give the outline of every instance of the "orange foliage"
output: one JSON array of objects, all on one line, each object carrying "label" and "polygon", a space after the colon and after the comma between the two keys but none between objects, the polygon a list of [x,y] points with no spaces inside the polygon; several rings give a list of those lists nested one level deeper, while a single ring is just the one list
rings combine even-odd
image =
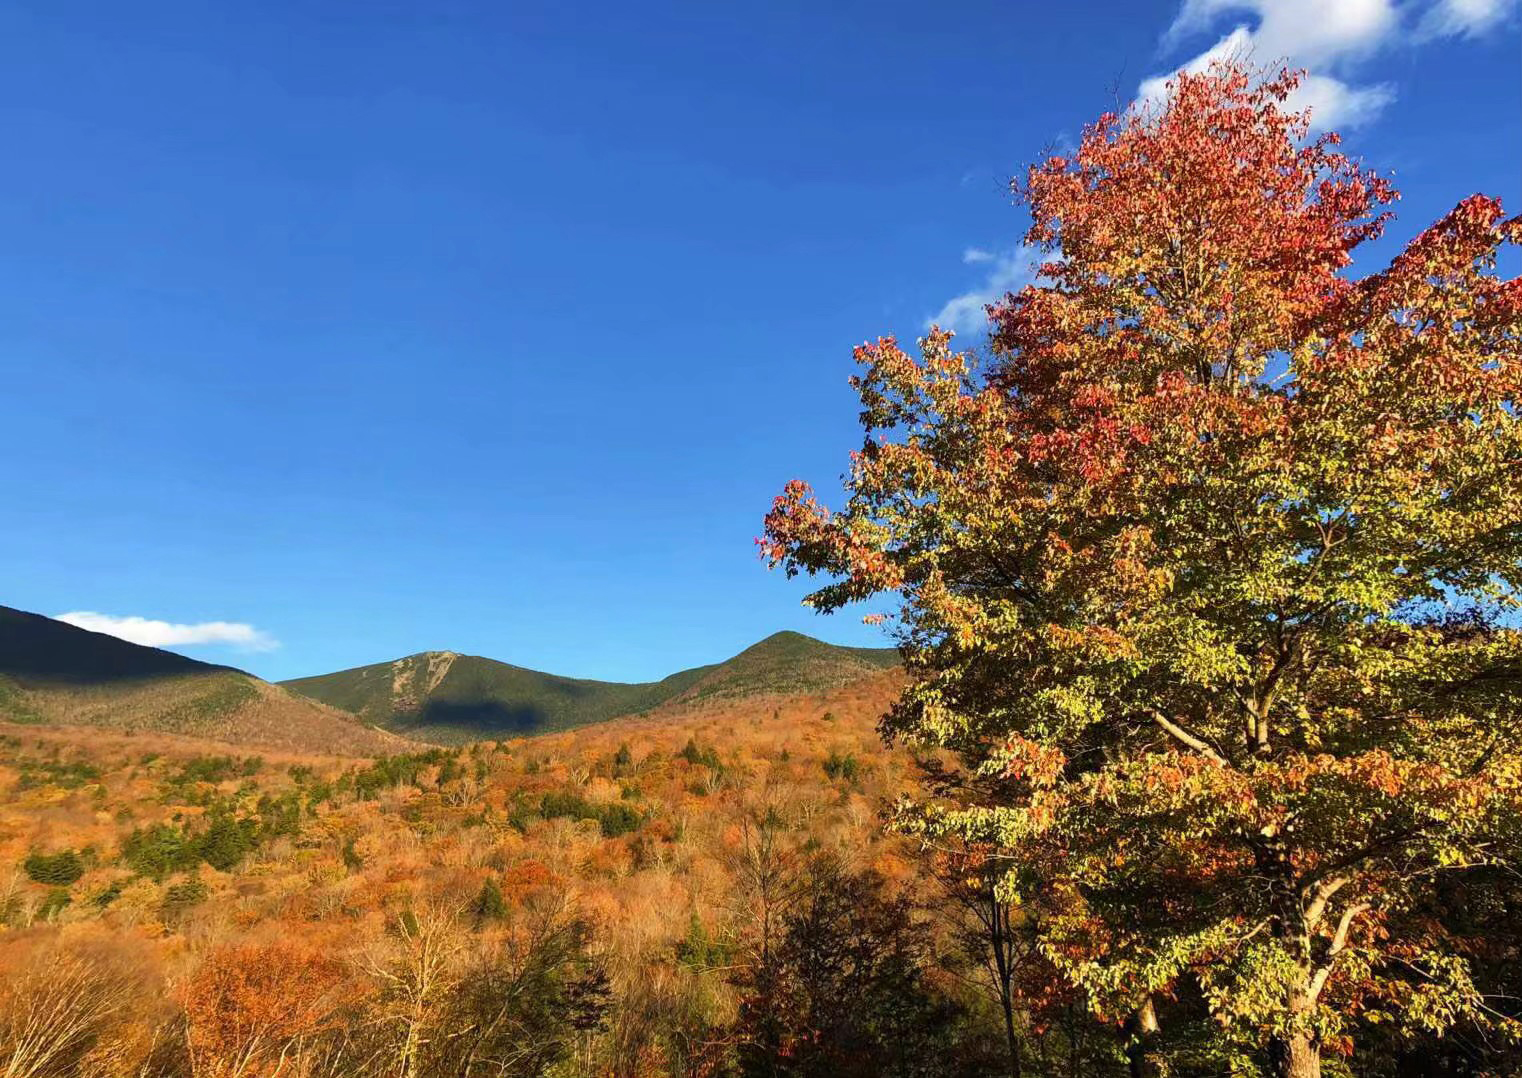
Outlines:
[{"label": "orange foliage", "polygon": [[189,1051],[196,1074],[219,1078],[272,1076],[290,1073],[302,1040],[322,1031],[331,1022],[336,989],[343,979],[344,969],[340,962],[297,943],[228,946],[211,952],[178,993],[186,1016]]}]

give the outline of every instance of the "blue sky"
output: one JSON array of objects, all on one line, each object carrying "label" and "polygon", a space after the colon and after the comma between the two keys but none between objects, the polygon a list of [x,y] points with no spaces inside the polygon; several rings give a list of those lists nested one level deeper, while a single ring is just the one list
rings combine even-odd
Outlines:
[{"label": "blue sky", "polygon": [[850,347],[882,332],[914,337],[933,316],[966,325],[986,295],[1020,279],[1022,218],[1004,191],[1008,176],[1159,75],[1225,49],[1310,66],[1309,101],[1371,165],[1396,173],[1401,215],[1364,268],[1469,193],[1485,190],[1522,211],[1518,10],[1506,0],[1192,0],[1176,3],[667,3],[309,2],[120,4],[47,0],[0,7],[0,385],[1,603],[46,613],[99,612],[123,633],[280,679],[445,647],[574,675],[640,680],[723,657],[777,629],[794,628],[844,643],[879,643],[879,632],[845,615],[823,620],[798,606],[805,587],[762,569],[751,545],[770,498],[794,475],[833,492],[855,437]]}]

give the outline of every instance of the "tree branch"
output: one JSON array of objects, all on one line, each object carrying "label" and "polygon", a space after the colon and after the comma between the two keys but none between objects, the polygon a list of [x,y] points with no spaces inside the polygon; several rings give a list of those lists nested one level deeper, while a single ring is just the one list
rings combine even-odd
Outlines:
[{"label": "tree branch", "polygon": [[1329,978],[1336,957],[1345,949],[1348,933],[1355,917],[1371,908],[1369,902],[1359,902],[1349,906],[1344,910],[1333,936],[1325,961],[1316,971],[1310,983],[1307,993],[1308,1001],[1315,1003]]},{"label": "tree branch", "polygon": [[1339,890],[1351,881],[1351,877],[1344,875],[1332,877],[1322,882],[1316,889],[1304,914],[1305,922],[1308,929],[1313,930],[1320,922],[1328,902]]},{"label": "tree branch", "polygon": [[1157,725],[1177,741],[1187,747],[1207,757],[1222,767],[1230,767],[1229,763],[1223,755],[1203,739],[1191,733],[1156,709],[1149,709],[1148,714]]}]

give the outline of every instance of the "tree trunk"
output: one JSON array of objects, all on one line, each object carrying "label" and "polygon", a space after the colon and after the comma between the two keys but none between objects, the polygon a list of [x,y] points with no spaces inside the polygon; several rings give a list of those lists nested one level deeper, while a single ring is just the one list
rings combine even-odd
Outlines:
[{"label": "tree trunk", "polygon": [[1009,1058],[1011,1078],[1022,1078],[1022,1065],[1019,1039],[1015,1031],[1012,1011],[1009,1001],[1003,1001],[1007,1047]]},{"label": "tree trunk", "polygon": [[1299,1033],[1273,1039],[1270,1046],[1270,1061],[1274,1078],[1320,1078],[1321,1072],[1320,1045],[1306,1034]]},{"label": "tree trunk", "polygon": [[990,887],[991,915],[989,922],[992,949],[996,966],[997,987],[1006,1036],[1011,1078],[1022,1078],[1020,1043],[1015,1024],[1013,992],[1013,971],[1010,960],[1007,918],[1003,905]]},{"label": "tree trunk", "polygon": [[1320,1044],[1308,1032],[1293,1027],[1309,1017],[1316,1006],[1315,995],[1311,994],[1313,924],[1308,923],[1305,900],[1295,882],[1290,853],[1281,834],[1275,834],[1257,847],[1255,853],[1259,871],[1272,882],[1272,935],[1297,962],[1300,974],[1284,1001],[1293,1031],[1274,1036],[1269,1043],[1269,1072],[1276,1078],[1321,1078]]},{"label": "tree trunk", "polygon": [[1159,1026],[1153,1001],[1149,995],[1127,1024],[1129,1035],[1129,1044],[1127,1049],[1128,1067],[1131,1078],[1151,1078],[1163,1072],[1159,1062],[1149,1050],[1152,1041],[1159,1030]]}]

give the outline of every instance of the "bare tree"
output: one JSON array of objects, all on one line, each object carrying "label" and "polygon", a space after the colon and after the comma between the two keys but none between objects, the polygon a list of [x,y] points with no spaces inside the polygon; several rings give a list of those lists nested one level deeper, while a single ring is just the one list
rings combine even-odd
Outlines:
[{"label": "bare tree", "polygon": [[735,900],[741,918],[750,922],[753,965],[759,969],[768,968],[771,963],[782,914],[799,890],[798,861],[779,808],[767,798],[760,806],[747,809],[741,820],[741,845],[730,866],[737,880]]},{"label": "bare tree", "polygon": [[381,988],[379,1021],[392,1032],[397,1072],[402,1078],[419,1078],[421,1054],[432,1033],[434,1021],[459,977],[459,958],[464,944],[458,908],[439,904],[427,904],[417,911],[409,911],[396,917],[390,937],[366,955],[365,967]]},{"label": "bare tree", "polygon": [[75,956],[52,956],[23,969],[0,988],[0,1078],[58,1078],[72,1073],[121,1011],[127,998],[121,978],[91,960]]}]

